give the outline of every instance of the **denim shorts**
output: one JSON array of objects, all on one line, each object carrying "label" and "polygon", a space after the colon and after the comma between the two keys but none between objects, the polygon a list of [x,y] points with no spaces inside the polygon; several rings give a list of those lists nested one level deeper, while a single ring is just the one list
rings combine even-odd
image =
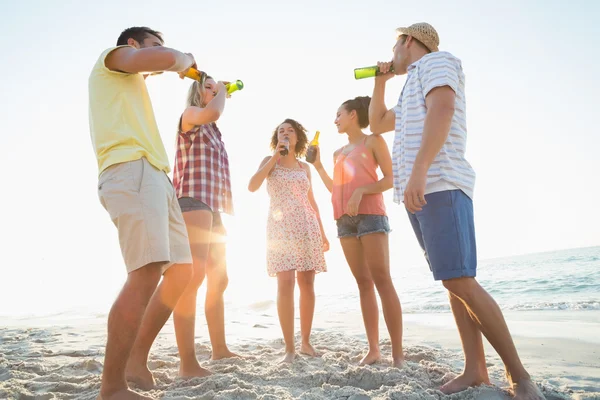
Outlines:
[{"label": "denim shorts", "polygon": [[407,211],[412,226],[420,246],[423,250],[435,280],[446,280],[463,277],[475,277],[477,265],[476,246],[474,223],[473,202],[462,190],[448,190],[425,195],[426,204],[421,210],[414,214]]},{"label": "denim shorts", "polygon": [[210,206],[203,202],[195,198],[189,197],[183,197],[178,199],[179,203],[182,213],[201,210],[211,211],[213,214],[212,228],[223,227],[223,224],[220,212],[213,212]]},{"label": "denim shorts", "polygon": [[368,234],[377,233],[389,233],[391,229],[390,228],[387,215],[359,214],[355,216],[350,216],[345,214],[336,221],[338,232],[338,238],[349,237],[360,237]]}]

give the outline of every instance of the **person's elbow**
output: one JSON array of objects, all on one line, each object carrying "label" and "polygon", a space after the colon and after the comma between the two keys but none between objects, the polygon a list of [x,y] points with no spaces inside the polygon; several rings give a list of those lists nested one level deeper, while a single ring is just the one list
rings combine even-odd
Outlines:
[{"label": "person's elbow", "polygon": [[251,180],[248,185],[248,190],[253,193],[257,191],[259,187],[258,185],[257,185]]},{"label": "person's elbow", "polygon": [[380,135],[386,132],[377,124],[371,124],[370,127],[371,132],[375,135]]},{"label": "person's elbow", "polygon": [[390,174],[385,176],[383,180],[383,191],[386,191],[392,188],[393,188],[393,176],[390,172]]},{"label": "person's elbow", "polygon": [[168,71],[173,69],[176,65],[178,61],[177,56],[174,52],[167,48],[161,47],[154,47],[150,49],[142,49],[141,51],[137,51],[132,54],[132,65],[141,71]]}]

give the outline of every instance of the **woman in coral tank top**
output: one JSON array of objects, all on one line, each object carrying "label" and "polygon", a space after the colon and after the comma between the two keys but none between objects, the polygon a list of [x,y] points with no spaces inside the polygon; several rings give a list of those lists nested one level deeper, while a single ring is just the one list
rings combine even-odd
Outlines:
[{"label": "woman in coral tank top", "polygon": [[[340,240],[345,256],[358,285],[362,312],[369,345],[369,351],[360,362],[360,365],[372,364],[380,359],[378,322],[379,324],[379,313],[375,290],[379,293],[383,309],[384,316],[392,344],[393,366],[400,367],[403,361],[402,342],[402,319],[400,302],[390,276],[388,234],[390,230],[382,193],[392,187],[393,182],[391,157],[385,141],[381,136],[364,134],[362,130],[369,125],[368,119],[369,97],[358,97],[344,103],[339,107],[335,121],[339,133],[346,133],[349,143],[334,152],[334,172],[332,180],[324,169],[318,152],[314,165],[325,185],[332,194],[332,202]],[[377,168],[379,167],[383,175],[382,179],[378,179]]]}]

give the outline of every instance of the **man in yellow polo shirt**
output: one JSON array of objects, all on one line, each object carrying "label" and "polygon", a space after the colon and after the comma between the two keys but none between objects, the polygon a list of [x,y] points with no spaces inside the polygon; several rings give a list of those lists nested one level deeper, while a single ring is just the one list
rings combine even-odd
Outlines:
[{"label": "man in yellow polo shirt", "polygon": [[193,56],[165,47],[160,33],[145,27],[133,27],[121,32],[116,45],[102,52],[89,76],[89,119],[92,143],[97,157],[99,171],[98,192],[99,198],[118,230],[119,240],[128,275],[127,280],[111,310],[108,319],[108,335],[100,395],[100,399],[152,399],[129,390],[127,381],[133,381],[142,389],[151,389],[154,385],[154,379],[146,364],[151,345],[170,315],[192,274],[191,266],[192,260],[185,223],[171,182],[168,177],[169,161],[157,125],[144,79],[151,73],[167,71],[178,72],[182,78],[189,68],[196,66]]}]

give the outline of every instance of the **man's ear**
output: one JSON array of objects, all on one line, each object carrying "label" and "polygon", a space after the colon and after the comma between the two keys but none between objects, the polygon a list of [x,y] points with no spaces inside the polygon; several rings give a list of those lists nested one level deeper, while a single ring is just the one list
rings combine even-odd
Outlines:
[{"label": "man's ear", "polygon": [[127,41],[127,43],[128,45],[133,47],[138,48],[140,47],[139,43],[134,39],[133,38],[129,38]]}]

